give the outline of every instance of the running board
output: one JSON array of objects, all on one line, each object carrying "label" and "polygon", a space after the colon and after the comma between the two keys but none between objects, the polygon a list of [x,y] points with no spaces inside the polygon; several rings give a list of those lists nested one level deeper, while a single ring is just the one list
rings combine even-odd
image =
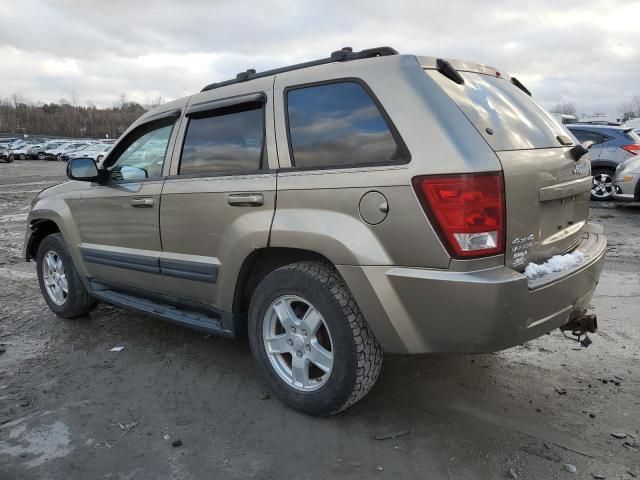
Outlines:
[{"label": "running board", "polygon": [[113,290],[109,289],[98,290],[94,289],[92,293],[94,296],[107,303],[143,312],[186,327],[208,333],[229,337],[233,336],[232,331],[224,328],[220,319],[207,314],[181,308]]}]

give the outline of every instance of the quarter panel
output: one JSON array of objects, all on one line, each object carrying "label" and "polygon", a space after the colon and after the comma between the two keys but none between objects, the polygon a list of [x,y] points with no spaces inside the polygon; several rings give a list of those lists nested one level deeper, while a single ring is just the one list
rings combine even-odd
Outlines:
[{"label": "quarter panel", "polygon": [[[346,265],[427,265],[433,268],[448,268],[449,256],[425,216],[411,186],[387,186],[383,184],[387,175],[387,171],[376,171],[367,179],[368,174],[363,171],[351,176],[350,186],[344,175],[295,173],[282,175],[279,179],[279,185],[286,183],[281,177],[295,176],[298,188],[278,189],[278,205],[272,229],[270,246],[300,248],[321,253],[335,264]],[[364,194],[371,191],[378,191],[387,198],[388,212],[386,219],[377,225],[369,225],[360,217],[359,204]],[[337,183],[345,183],[339,188],[329,188],[335,176]],[[361,184],[378,185],[362,187]]]}]

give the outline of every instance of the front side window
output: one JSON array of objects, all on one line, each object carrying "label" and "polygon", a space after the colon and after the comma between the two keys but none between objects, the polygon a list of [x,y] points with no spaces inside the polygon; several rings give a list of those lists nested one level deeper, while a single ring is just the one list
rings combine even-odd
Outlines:
[{"label": "front side window", "polygon": [[122,146],[117,147],[120,153],[110,160],[111,179],[123,181],[135,181],[161,177],[167,148],[175,120],[171,118],[170,122],[166,120],[145,125],[134,131]]},{"label": "front side window", "polygon": [[196,174],[211,175],[252,172],[261,168],[261,162],[264,139],[264,103],[249,103],[229,109],[221,109],[195,114],[190,117],[185,137],[182,151],[179,171],[179,175],[189,175]]},{"label": "front side window", "polygon": [[371,164],[390,163],[406,159],[394,138],[389,127],[377,106],[362,85],[351,81],[340,82],[292,89],[287,92],[287,106],[289,137],[291,146],[292,162],[295,167],[344,167]]}]

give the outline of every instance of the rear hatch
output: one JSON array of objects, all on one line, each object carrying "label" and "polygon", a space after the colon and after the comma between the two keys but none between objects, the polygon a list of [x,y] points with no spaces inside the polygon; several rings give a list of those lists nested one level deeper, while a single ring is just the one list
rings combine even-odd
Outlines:
[{"label": "rear hatch", "polygon": [[505,264],[521,272],[529,262],[541,263],[554,255],[567,253],[580,241],[588,216],[591,183],[589,162],[586,155],[577,163],[571,155],[572,135],[517,85],[518,81],[487,66],[456,61],[449,62],[458,73],[465,83],[458,83],[437,69],[435,59],[422,57],[420,61],[425,71],[457,105],[497,155],[503,169],[506,213]]}]

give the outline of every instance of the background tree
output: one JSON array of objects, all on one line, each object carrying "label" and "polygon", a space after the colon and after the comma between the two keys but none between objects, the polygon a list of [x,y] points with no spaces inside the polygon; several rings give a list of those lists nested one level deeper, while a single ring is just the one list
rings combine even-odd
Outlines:
[{"label": "background tree", "polygon": [[574,103],[570,102],[566,102],[564,103],[559,103],[554,106],[551,110],[552,113],[564,114],[569,115],[577,116],[577,109]]},{"label": "background tree", "polygon": [[622,103],[619,107],[619,111],[621,115],[621,119],[623,122],[634,118],[640,118],[640,95],[634,95],[628,100]]},{"label": "background tree", "polygon": [[14,94],[8,99],[0,99],[0,133],[14,136],[23,135],[40,135],[65,137],[116,138],[126,130],[130,124],[150,108],[163,103],[164,99],[159,96],[143,106],[137,102],[129,101],[123,93],[116,105],[110,108],[97,108],[92,102],[87,102],[86,106],[78,103],[76,95],[72,93],[69,100],[61,98],[58,102],[46,103],[35,103],[28,101],[22,94]]}]

